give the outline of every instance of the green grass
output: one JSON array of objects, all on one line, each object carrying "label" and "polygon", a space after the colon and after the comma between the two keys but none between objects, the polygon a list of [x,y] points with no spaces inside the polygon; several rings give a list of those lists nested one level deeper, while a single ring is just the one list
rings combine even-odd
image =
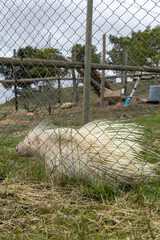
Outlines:
[{"label": "green grass", "polygon": [[41,162],[38,161],[33,158],[20,158],[16,152],[16,147],[20,141],[21,142],[23,138],[24,140],[24,136],[17,137],[9,136],[1,136],[0,139],[0,179],[3,180],[8,177],[10,178],[19,177],[24,180],[25,179],[32,181],[34,180],[39,181],[43,180],[45,176],[45,172],[44,167]]},{"label": "green grass", "polygon": [[[39,111],[39,115],[35,117],[27,117],[24,105],[26,98],[19,98],[20,109],[18,113],[14,113],[14,99],[0,106],[0,112],[3,116],[7,112],[7,117],[0,120],[15,120],[16,123],[6,124],[0,122],[0,239],[8,240],[13,239],[61,240],[80,239],[84,240],[129,239],[158,239],[160,234],[160,182],[158,178],[154,178],[147,184],[142,184],[129,189],[124,188],[110,187],[108,185],[98,186],[94,186],[90,183],[76,180],[65,180],[61,184],[53,183],[50,178],[47,178],[44,166],[39,159],[33,158],[19,157],[15,150],[16,146],[23,140],[29,129],[36,125],[42,121],[51,122],[55,121],[60,126],[73,126],[77,128],[82,126],[82,88],[80,88],[80,103],[77,107],[65,110],[55,109],[52,112],[52,116],[49,116],[46,110]],[[137,105],[131,105],[126,108],[122,105],[119,109],[114,110],[114,106],[102,109],[97,105],[92,104],[91,107],[91,120],[100,119],[115,120],[119,119],[125,122],[133,122],[143,126],[145,133],[143,137],[143,144],[153,151],[149,153],[144,151],[143,155],[143,159],[152,163],[159,161],[160,152],[159,148],[160,138],[160,111],[159,106],[142,105],[139,109]],[[153,83],[148,81],[144,81],[139,85],[136,94],[147,96],[149,87]],[[69,88],[62,91],[63,101],[72,101],[73,97],[73,90]],[[36,92],[34,96],[28,98],[31,107],[36,106],[35,99],[37,98],[42,99],[41,103],[47,101]],[[128,84],[128,94],[132,90],[134,83]],[[91,91],[91,103],[96,98],[95,94]],[[116,84],[114,88],[120,88],[120,84]],[[142,95],[142,88],[146,87]]]}]

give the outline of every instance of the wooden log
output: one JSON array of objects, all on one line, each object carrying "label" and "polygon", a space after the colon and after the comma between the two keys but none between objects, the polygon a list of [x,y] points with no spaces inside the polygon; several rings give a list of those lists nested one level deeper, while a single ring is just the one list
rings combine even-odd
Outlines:
[{"label": "wooden log", "polygon": [[[73,68],[84,68],[84,63],[82,62],[73,62],[61,61],[53,60],[35,59],[28,59],[14,58],[10,58],[0,57],[0,65],[13,66],[23,66],[42,67],[51,67]],[[133,66],[117,65],[109,64],[105,64],[91,63],[91,67],[94,69],[104,70],[102,69],[109,70],[121,70],[136,71],[151,72],[160,73],[160,68],[154,67],[149,67]]]},{"label": "wooden log", "polygon": [[117,103],[122,101],[122,92],[121,90],[117,90],[115,91],[105,91],[104,94],[104,102],[105,106],[108,105],[117,104]]}]

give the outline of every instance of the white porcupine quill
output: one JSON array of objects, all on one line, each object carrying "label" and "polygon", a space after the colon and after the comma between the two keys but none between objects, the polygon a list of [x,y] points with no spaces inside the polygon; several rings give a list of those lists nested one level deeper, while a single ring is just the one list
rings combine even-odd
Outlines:
[{"label": "white porcupine quill", "polygon": [[[55,178],[59,178],[63,175],[71,177],[87,178],[92,181],[96,181],[100,182],[104,180],[114,183],[115,179],[121,184],[133,184],[138,183],[143,179],[147,177],[156,176],[155,170],[156,164],[152,164],[139,160],[138,157],[143,149],[142,143],[140,144],[143,133],[143,128],[139,127],[135,124],[110,122],[105,120],[103,121],[96,121],[88,123],[78,130],[67,128],[51,128],[44,124],[38,126],[32,130],[24,140],[17,147],[17,152],[23,156],[37,156],[44,160],[47,167],[54,172]],[[28,142],[30,143],[28,147]]]}]

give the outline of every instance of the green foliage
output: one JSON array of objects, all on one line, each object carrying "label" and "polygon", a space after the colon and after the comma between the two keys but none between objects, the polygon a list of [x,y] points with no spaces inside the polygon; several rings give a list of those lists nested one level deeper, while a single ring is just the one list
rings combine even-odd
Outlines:
[{"label": "green foliage", "polygon": [[113,64],[124,64],[125,59],[124,56],[125,51],[129,52],[128,53],[128,65],[147,66],[158,66],[158,64],[160,60],[160,40],[159,42],[160,34],[160,26],[158,26],[152,29],[148,27],[143,31],[139,30],[138,32],[132,32],[131,37],[117,37],[112,35],[108,36],[110,41],[113,46],[112,50],[108,52],[110,58],[109,62]]},{"label": "green foliage", "polygon": [[[57,49],[49,48],[43,50],[35,48],[33,48],[30,46],[29,46],[25,48],[21,48],[18,50],[17,57],[23,58],[42,59],[53,60],[57,60],[57,58],[54,53],[59,53],[59,51]],[[23,67],[21,70],[22,71],[20,75],[21,77],[19,78],[26,78],[33,77],[31,78],[42,77],[53,77],[57,75],[58,74],[58,70],[57,68],[45,67],[29,67],[28,71],[24,71]]]},{"label": "green foliage", "polygon": [[[54,77],[58,75],[60,73],[59,72],[58,68],[50,67],[28,67],[20,66],[16,68],[16,71],[17,79],[34,78]],[[23,58],[38,59],[57,60],[57,58],[54,53],[60,53],[57,49],[49,48],[42,50],[35,47],[34,49],[32,46],[28,46],[24,48],[19,48],[17,52],[17,57],[23,59]],[[4,66],[3,65],[0,69],[0,73],[3,74],[6,80],[8,79],[12,79],[13,77],[13,71],[12,67]],[[25,88],[30,86],[32,84],[30,83],[19,83],[18,86],[21,87]],[[65,70],[61,70],[61,74],[62,76],[68,73],[67,72],[66,68]],[[11,88],[12,85],[10,84],[5,83],[4,86],[6,88]]]},{"label": "green foliage", "polygon": [[[79,62],[84,62],[85,54],[85,45],[77,44],[75,45],[74,45],[71,51],[72,52],[73,60]],[[100,63],[101,58],[101,54],[99,53],[97,53],[97,49],[96,46],[92,45],[91,54],[91,62],[94,63]]]},{"label": "green foliage", "polygon": [[[57,49],[49,48],[43,50],[31,47],[32,46],[28,46],[25,48],[20,48],[17,53],[17,57],[22,58],[41,59],[45,59],[50,60],[48,59],[55,60],[58,58],[54,55],[54,52],[59,53],[59,52]],[[18,72],[18,78],[27,78],[46,77],[52,77],[57,75],[58,73],[58,69],[54,68],[42,67],[30,67],[25,69],[22,66]]]}]

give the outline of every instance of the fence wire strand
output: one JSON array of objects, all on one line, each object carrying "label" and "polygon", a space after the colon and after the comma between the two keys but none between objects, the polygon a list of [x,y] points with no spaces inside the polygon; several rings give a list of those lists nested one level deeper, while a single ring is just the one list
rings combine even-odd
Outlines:
[{"label": "fence wire strand", "polygon": [[[0,4],[1,15],[0,50],[0,124],[2,164],[2,178],[18,171],[18,165],[27,168],[21,157],[35,157],[42,160],[50,175],[57,181],[64,178],[72,178],[87,179],[91,182],[101,183],[106,182],[113,185],[116,181],[120,185],[130,185],[138,184],[143,180],[150,180],[159,177],[160,146],[159,129],[160,111],[159,107],[160,97],[160,9],[158,1],[123,1],[111,0],[107,1],[53,0],[28,1],[18,0],[12,1],[2,0]],[[20,156],[18,162],[16,160],[17,152]],[[45,123],[49,123],[53,126],[46,127]],[[101,84],[102,77],[105,82]]]}]

